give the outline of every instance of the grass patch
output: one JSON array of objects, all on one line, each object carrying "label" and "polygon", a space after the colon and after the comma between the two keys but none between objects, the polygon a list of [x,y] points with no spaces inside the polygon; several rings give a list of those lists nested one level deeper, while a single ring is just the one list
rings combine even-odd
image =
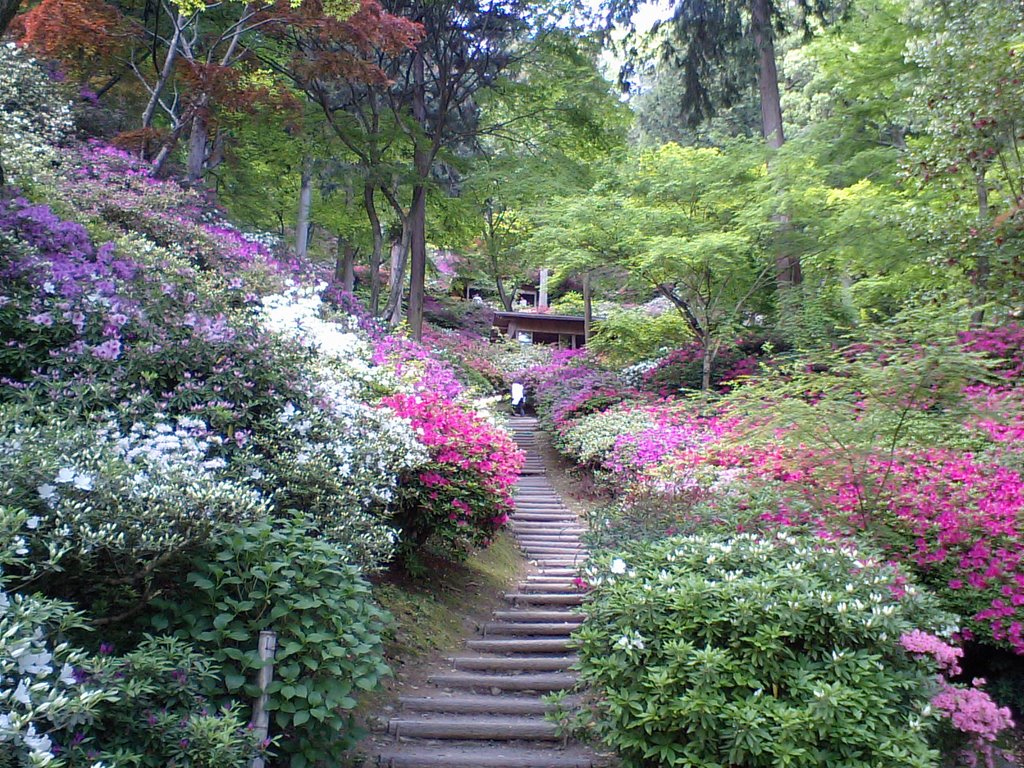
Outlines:
[{"label": "grass patch", "polygon": [[475,621],[489,614],[518,573],[523,561],[510,534],[502,533],[497,536],[492,546],[474,553],[466,562],[457,563],[424,556],[425,575],[414,580],[403,574],[390,573],[381,577],[374,585],[374,593],[380,604],[393,614],[394,622],[386,638],[386,651],[389,663],[398,666],[460,645]]}]

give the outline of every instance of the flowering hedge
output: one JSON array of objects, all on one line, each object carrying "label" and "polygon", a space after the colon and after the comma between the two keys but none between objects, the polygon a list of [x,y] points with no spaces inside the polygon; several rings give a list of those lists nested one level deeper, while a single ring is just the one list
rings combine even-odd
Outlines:
[{"label": "flowering hedge", "polygon": [[[612,484],[635,497],[656,496],[705,508],[743,505],[742,498],[749,497],[762,526],[796,526],[833,535],[866,535],[942,597],[945,605],[965,617],[965,633],[1024,653],[1024,567],[1019,558],[1024,492],[1019,452],[1013,442],[1022,422],[1019,393],[1009,384],[984,385],[964,379],[957,371],[975,370],[973,359],[945,351],[947,362],[932,363],[910,349],[903,357],[873,345],[861,346],[826,366],[778,376],[736,400],[742,409],[669,399],[637,405],[611,407],[601,413],[571,420],[553,417],[576,403],[572,388],[559,385],[560,380],[608,381],[607,375],[572,359],[559,375],[549,365],[538,378],[558,446],[614,478]],[[1021,356],[1019,332],[976,332],[962,337],[969,354],[980,351],[993,360],[998,371],[1014,371]],[[898,377],[921,373],[930,383],[908,407]],[[898,449],[885,453],[881,436],[904,424]],[[855,395],[857,376],[868,376],[877,396]],[[786,412],[771,431],[758,424],[770,411]],[[799,433],[781,423],[790,418],[805,420],[807,428]],[[836,437],[809,443],[816,433]],[[935,405],[942,391],[949,404]],[[800,401],[800,391],[817,393]],[[944,440],[948,447],[925,447]],[[621,430],[614,442],[609,431]]]}]

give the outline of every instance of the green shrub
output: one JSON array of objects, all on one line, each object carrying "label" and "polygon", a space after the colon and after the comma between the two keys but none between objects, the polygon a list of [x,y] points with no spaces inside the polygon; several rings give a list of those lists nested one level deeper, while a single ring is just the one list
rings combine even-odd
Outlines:
[{"label": "green shrub", "polygon": [[582,715],[599,738],[619,751],[626,766],[684,766],[696,768],[815,767],[933,766],[936,756],[927,743],[935,724],[927,706],[935,682],[926,665],[902,651],[899,638],[911,629],[948,621],[931,600],[884,565],[864,559],[851,548],[784,536],[773,539],[705,534],[671,539],[596,558],[587,568],[586,579],[595,586],[585,623],[577,634],[582,682],[591,686],[595,697],[593,710]]},{"label": "green shrub", "polygon": [[645,308],[620,310],[612,313],[606,318],[595,323],[594,335],[587,345],[590,350],[599,354],[611,366],[626,366],[667,353],[671,349],[681,346],[692,338],[693,333],[678,312],[670,310],[655,314]]},{"label": "green shrub", "polygon": [[632,401],[626,401],[612,406],[606,410],[594,412],[577,419],[556,436],[554,442],[556,448],[582,465],[597,467],[613,448],[621,435],[641,431],[654,426],[654,421],[649,413]]},{"label": "green shrub", "polygon": [[209,690],[217,700],[236,695],[252,702],[259,694],[254,680],[261,665],[256,648],[260,630],[274,630],[278,638],[273,681],[268,691],[272,735],[280,736],[281,763],[297,768],[320,762],[335,763],[358,736],[350,715],[360,691],[374,690],[389,671],[383,660],[381,635],[390,617],[373,603],[370,588],[357,567],[346,564],[346,549],[320,538],[305,519],[297,517],[274,524],[259,521],[221,536],[213,551],[194,561],[194,569],[187,577],[189,588],[161,605],[164,612],[154,620],[158,628],[181,627],[179,634],[210,653],[224,667],[224,687]]},{"label": "green shrub", "polygon": [[88,685],[101,688],[117,698],[102,705],[94,717],[81,723],[64,746],[62,757],[70,768],[95,766],[97,759],[116,766],[127,765],[143,768],[161,768],[172,765],[190,768],[243,768],[258,753],[260,745],[237,707],[218,710],[210,705],[202,693],[219,679],[219,667],[186,643],[171,637],[147,638],[135,650],[123,656],[102,655],[91,657],[77,669],[77,676],[84,678]]}]

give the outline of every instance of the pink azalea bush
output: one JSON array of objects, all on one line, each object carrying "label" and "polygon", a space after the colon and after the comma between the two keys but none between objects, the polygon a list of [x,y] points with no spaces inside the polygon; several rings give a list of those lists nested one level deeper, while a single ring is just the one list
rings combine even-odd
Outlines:
[{"label": "pink azalea bush", "polygon": [[486,544],[506,523],[513,504],[511,494],[524,458],[507,433],[465,406],[434,394],[424,392],[414,395],[396,394],[383,399],[382,404],[409,421],[430,454],[430,461],[409,480],[403,489],[402,506],[396,519],[402,533],[407,555],[432,539],[449,552],[464,553],[469,546]]},{"label": "pink azalea bush", "polygon": [[960,660],[964,654],[962,649],[948,644],[934,635],[917,629],[901,636],[900,643],[907,652],[918,658],[930,658],[938,669],[938,688],[931,700],[931,705],[944,720],[949,728],[965,737],[967,742],[962,753],[963,762],[970,767],[984,763],[986,768],[995,768],[998,751],[994,745],[1001,733],[1015,725],[1009,708],[998,706],[983,688],[986,682],[983,678],[973,678],[969,685],[951,683],[948,679],[961,674]]}]

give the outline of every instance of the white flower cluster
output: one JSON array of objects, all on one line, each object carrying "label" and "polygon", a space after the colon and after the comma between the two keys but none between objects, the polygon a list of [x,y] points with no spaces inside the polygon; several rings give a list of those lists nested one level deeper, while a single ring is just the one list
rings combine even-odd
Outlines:
[{"label": "white flower cluster", "polygon": [[320,294],[325,286],[321,284],[313,287],[292,287],[284,293],[263,297],[262,320],[264,327],[317,352],[328,358],[344,362],[360,361],[367,365],[371,352],[368,342],[357,332],[354,321],[348,325],[321,319],[323,303]]},{"label": "white flower cluster", "polygon": [[291,435],[291,441],[281,441],[278,452],[265,465],[266,479],[274,483],[278,498],[298,505],[317,520],[322,532],[349,549],[355,559],[368,568],[389,558],[396,540],[395,531],[386,524],[395,503],[401,475],[428,463],[429,455],[408,422],[387,409],[377,408],[349,397],[334,395],[326,411],[303,411],[288,402],[276,419]]},{"label": "white flower cluster", "polygon": [[14,43],[0,44],[0,154],[6,173],[19,185],[41,182],[45,173],[55,165],[59,157],[55,146],[71,134],[73,127],[70,103],[38,64]]},{"label": "white flower cluster", "polygon": [[50,765],[55,760],[54,745],[47,733],[55,727],[66,728],[87,717],[96,704],[113,696],[101,690],[80,685],[74,677],[74,667],[83,655],[66,644],[50,645],[47,638],[48,625],[56,624],[68,610],[60,604],[25,595],[9,595],[0,588],[0,754],[13,755],[17,764],[38,767]]},{"label": "white flower cluster", "polygon": [[32,516],[22,542],[15,541],[19,554],[28,558],[30,567],[49,568],[65,556],[88,559],[103,552],[135,562],[185,547],[204,537],[215,524],[262,517],[269,511],[266,501],[255,491],[218,475],[225,462],[206,453],[216,440],[205,436],[207,427],[199,420],[183,419],[174,424],[160,422],[153,426],[136,425],[126,434],[113,425],[69,427],[56,423],[27,427],[0,421],[0,452],[7,470],[0,486],[0,503],[29,510]]},{"label": "white flower cluster", "polygon": [[394,390],[401,385],[389,371],[372,364],[372,345],[353,317],[345,321],[323,320],[325,306],[320,294],[326,286],[322,283],[312,287],[291,286],[283,293],[263,297],[260,319],[264,328],[315,353],[311,378],[318,393],[330,398],[338,397],[343,398],[356,396],[367,390]]},{"label": "white flower cluster", "polygon": [[641,410],[624,410],[618,407],[612,407],[607,410],[583,416],[570,426],[560,435],[558,447],[582,464],[599,463],[608,455],[622,435],[638,433],[654,427],[655,423],[650,414]]},{"label": "white flower cluster", "polygon": [[220,457],[208,458],[209,452],[213,446],[222,444],[223,439],[216,435],[210,435],[206,424],[200,419],[181,417],[174,425],[161,421],[152,427],[137,423],[132,426],[128,434],[116,439],[117,451],[129,465],[143,467],[154,467],[162,471],[180,470],[192,471],[197,467],[207,470],[217,470],[226,467],[226,461]]},{"label": "white flower cluster", "polygon": [[643,379],[644,375],[658,367],[664,359],[663,357],[642,361],[627,367],[619,372],[620,379],[625,386],[635,388],[640,388],[643,383]]}]

